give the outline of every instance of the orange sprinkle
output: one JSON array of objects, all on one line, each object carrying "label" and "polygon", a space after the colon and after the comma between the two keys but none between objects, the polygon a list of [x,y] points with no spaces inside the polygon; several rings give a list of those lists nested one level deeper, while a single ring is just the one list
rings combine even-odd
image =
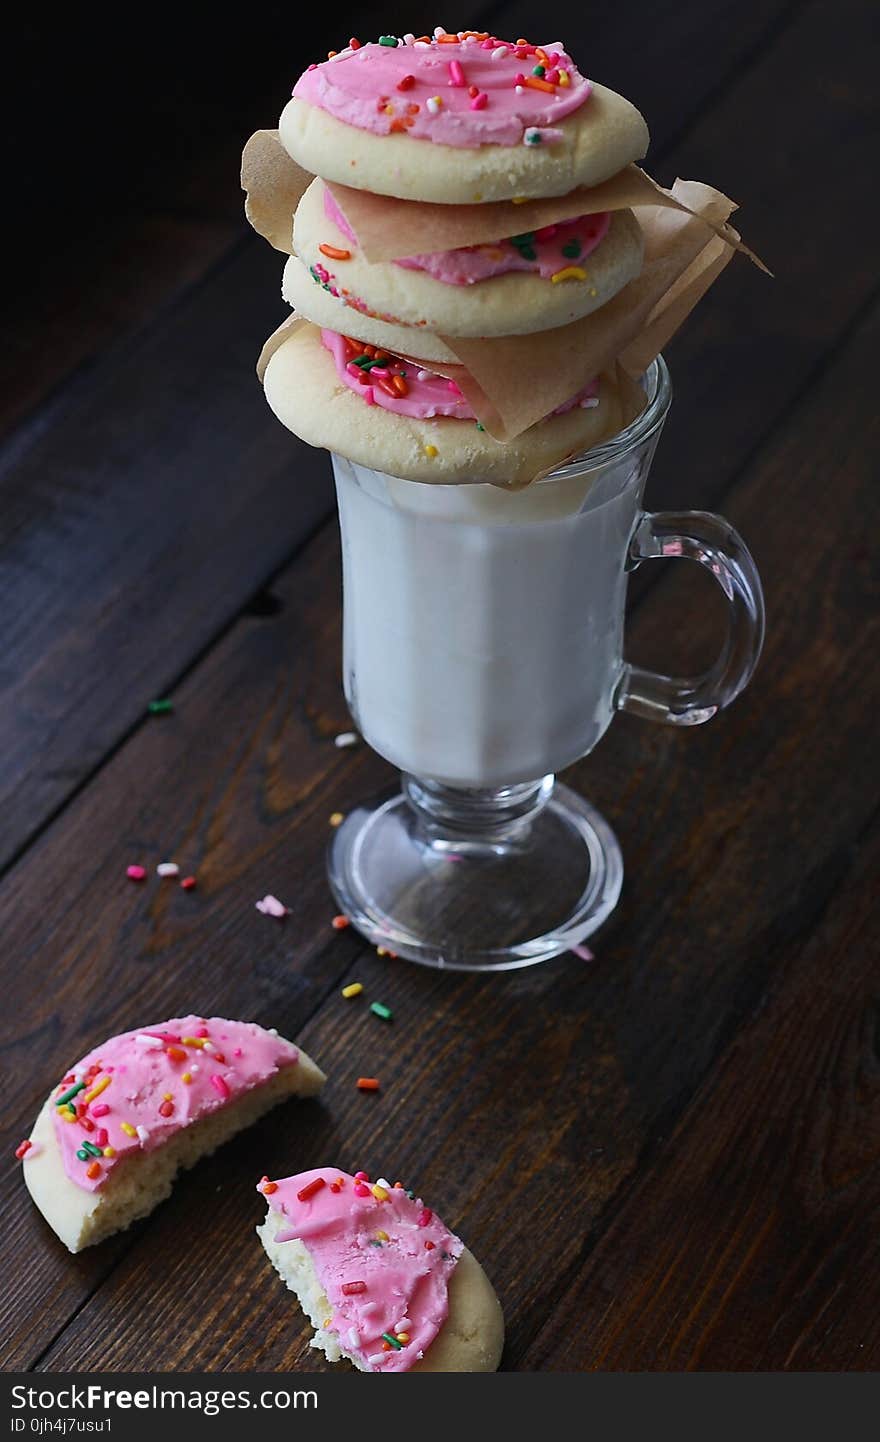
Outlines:
[{"label": "orange sprinkle", "polygon": [[333,929],[340,930],[344,929],[350,926],[350,921],[348,917],[342,914],[339,914],[332,919],[332,925]]},{"label": "orange sprinkle", "polygon": [[264,1195],[273,1195],[278,1189],[278,1184],[272,1181],[267,1180],[262,1184],[261,1189]]},{"label": "orange sprinkle", "polygon": [[405,378],[398,374],[394,374],[391,378],[391,385],[398,395],[402,397],[406,396],[409,392],[409,388]]},{"label": "orange sprinkle", "polygon": [[389,128],[389,133],[405,133],[407,126],[405,119],[393,119]]},{"label": "orange sprinkle", "polygon": [[101,1174],[101,1167],[97,1161],[93,1161],[86,1169],[86,1174],[88,1178],[94,1180]]},{"label": "orange sprinkle", "polygon": [[459,38],[457,34],[447,34],[447,35],[436,37],[439,43],[460,43]]},{"label": "orange sprinkle", "polygon": [[539,77],[531,76],[524,77],[524,85],[527,87],[553,94],[556,87],[551,83]]},{"label": "orange sprinkle", "polygon": [[173,1045],[169,1045],[166,1049],[166,1054],[170,1060],[177,1062],[182,1061],[186,1059],[186,1051],[180,1047]]},{"label": "orange sprinkle", "polygon": [[339,261],[346,261],[351,258],[351,254],[350,250],[335,247],[326,243],[320,243],[318,248],[321,253],[332,260]]},{"label": "orange sprinkle", "polygon": [[357,1079],[356,1088],[367,1091],[378,1091],[380,1088],[380,1083],[378,1079],[372,1078],[361,1077]]}]

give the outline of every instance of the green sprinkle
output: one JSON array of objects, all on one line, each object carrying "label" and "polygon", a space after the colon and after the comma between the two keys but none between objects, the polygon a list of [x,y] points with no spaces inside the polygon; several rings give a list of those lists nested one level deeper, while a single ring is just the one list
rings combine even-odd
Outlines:
[{"label": "green sprinkle", "polygon": [[86,1085],[86,1081],[81,1081],[72,1086],[67,1092],[56,1098],[55,1102],[56,1106],[60,1107],[69,1101],[81,1091],[85,1089]]},{"label": "green sprinkle", "polygon": [[313,279],[317,283],[321,283],[318,275],[314,266],[309,266],[309,272]]},{"label": "green sprinkle", "polygon": [[561,252],[564,257],[571,259],[577,259],[581,254],[581,243],[576,238],[566,243],[561,249]]},{"label": "green sprinkle", "polygon": [[375,1239],[371,1239],[368,1245],[381,1248],[382,1244],[380,1240]]},{"label": "green sprinkle", "polygon": [[78,1159],[84,1162],[88,1162],[90,1160],[89,1153],[84,1150],[83,1148],[77,1150],[76,1155]]},{"label": "green sprinkle", "polygon": [[523,247],[520,251],[521,256],[529,261],[533,261],[537,259],[536,253],[534,249],[530,247]]},{"label": "green sprinkle", "polygon": [[397,48],[398,41],[396,36],[381,36],[378,43],[383,46]]},{"label": "green sprinkle", "polygon": [[158,699],[150,702],[148,708],[149,713],[155,715],[169,714],[173,712],[173,703],[168,699]]},{"label": "green sprinkle", "polygon": [[519,247],[531,245],[535,239],[535,233],[523,233],[509,238],[513,246]]},{"label": "green sprinkle", "polygon": [[87,1140],[82,1143],[83,1150],[93,1157],[100,1158],[103,1154],[101,1148]]},{"label": "green sprinkle", "polygon": [[393,1334],[382,1332],[382,1338],[392,1346],[395,1350],[402,1350],[402,1345]]},{"label": "green sprinkle", "polygon": [[406,1196],[411,1200],[415,1200],[415,1192],[411,1189],[406,1189]]},{"label": "green sprinkle", "polygon": [[525,139],[527,144],[534,145],[541,143],[541,134],[537,131],[531,131],[526,134]]},{"label": "green sprinkle", "polygon": [[537,64],[532,71],[532,75],[538,77],[543,78],[545,74],[545,67],[541,64]]},{"label": "green sprinkle", "polygon": [[484,432],[485,428],[478,419],[476,422],[476,427],[479,431]]},{"label": "green sprinkle", "polygon": [[377,1016],[386,1021],[392,1021],[392,1012],[388,1007],[381,1003],[377,1002],[372,1002],[369,1009]]}]

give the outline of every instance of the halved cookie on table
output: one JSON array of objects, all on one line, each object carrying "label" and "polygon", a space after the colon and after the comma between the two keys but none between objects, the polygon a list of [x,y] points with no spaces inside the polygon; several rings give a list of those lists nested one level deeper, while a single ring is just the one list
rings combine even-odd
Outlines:
[{"label": "halved cookie on table", "polygon": [[284,1038],[253,1023],[190,1015],[114,1036],[80,1060],[55,1087],[38,1115],[28,1143],[22,1143],[24,1179],[34,1203],[71,1253],[101,1241],[146,1215],[170,1194],[178,1170],[190,1167],[286,1098],[316,1095],[325,1081],[324,1074],[304,1052]]},{"label": "halved cookie on table", "polygon": [[265,1178],[257,1185],[268,1201],[267,1217],[257,1231],[269,1258],[316,1330],[311,1343],[332,1362],[346,1359],[360,1372],[487,1372],[497,1370],[505,1337],[501,1305],[482,1267],[462,1243],[411,1189],[381,1179],[372,1184],[363,1171],[352,1176],[335,1168],[322,1167],[276,1181]]}]

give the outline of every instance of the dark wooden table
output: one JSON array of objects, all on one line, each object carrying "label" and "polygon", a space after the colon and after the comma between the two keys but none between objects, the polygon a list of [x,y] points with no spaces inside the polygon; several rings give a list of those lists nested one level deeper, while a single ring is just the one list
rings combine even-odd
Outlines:
[{"label": "dark wooden table", "polygon": [[[868,112],[876,81],[869,5],[861,0],[709,0],[656,7],[598,3],[558,27],[587,70],[633,97],[651,121],[653,174],[708,179],[741,200],[743,234],[778,274],[773,283],[737,260],[668,352],[678,395],[649,490],[648,504],[722,509],[750,541],[767,587],[768,642],[754,685],[727,715],[684,735],[624,718],[566,779],[605,810],[621,838],[628,872],[621,904],[587,963],[573,956],[505,978],[443,975],[379,957],[352,932],[334,932],[323,858],[329,815],[386,784],[390,770],[364,747],[339,751],[332,738],[349,725],[340,685],[339,558],[327,459],[293,442],[266,410],[252,368],[263,337],[281,318],[278,259],[243,227],[236,155],[251,127],[272,123],[297,70],[350,32],[345,14],[286,27],[272,5],[264,28],[192,93],[185,75],[166,70],[125,131],[105,137],[106,174],[95,158],[100,116],[84,109],[86,149],[58,179],[69,223],[24,233],[29,259],[5,335],[15,374],[2,406],[7,432],[0,482],[0,581],[4,627],[0,762],[5,1166],[2,1239],[4,1365],[11,1369],[316,1369],[316,1355],[255,1240],[257,1177],[326,1161],[412,1179],[482,1259],[502,1298],[509,1332],[503,1365],[510,1370],[865,1369],[880,1367],[880,1087],[877,571],[876,249],[858,182],[869,173]],[[11,1154],[51,1083],[87,1048],[115,1031],[189,1010],[255,1019],[300,1039],[330,1074],[322,1101],[280,1111],[198,1167],[145,1225],[72,1259],[31,1208]],[[636,659],[680,667],[710,655],[720,614],[691,568],[643,568],[633,589],[628,648]],[[468,5],[446,24],[484,22],[500,33],[536,30],[533,4]],[[173,858],[198,878],[197,890],[125,880],[126,865]],[[429,21],[397,4],[360,14],[360,34]],[[339,994],[356,977],[395,1011],[389,1027]],[[283,926],[254,911],[266,891],[293,907]],[[354,1089],[361,1073],[381,1074],[381,1095]],[[150,699],[171,696],[173,715],[149,716]]]}]

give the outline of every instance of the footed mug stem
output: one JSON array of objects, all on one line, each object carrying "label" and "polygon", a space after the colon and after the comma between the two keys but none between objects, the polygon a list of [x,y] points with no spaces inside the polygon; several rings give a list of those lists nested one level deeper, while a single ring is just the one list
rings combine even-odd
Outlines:
[{"label": "footed mug stem", "polygon": [[711,574],[724,593],[728,607],[728,632],[716,662],[702,675],[678,679],[626,664],[615,696],[618,709],[647,719],[677,726],[701,725],[731,703],[750,681],[759,658],[764,636],[764,601],[760,579],[753,558],[741,537],[725,519],[710,513],[690,511],[643,514],[630,543],[629,564],[631,569],[650,559],[685,559],[695,561]]},{"label": "footed mug stem", "polygon": [[520,835],[547,803],[553,792],[556,778],[551,774],[532,782],[491,789],[460,788],[404,773],[401,778],[403,793],[417,817],[420,831],[429,842],[485,843],[496,844]]}]

